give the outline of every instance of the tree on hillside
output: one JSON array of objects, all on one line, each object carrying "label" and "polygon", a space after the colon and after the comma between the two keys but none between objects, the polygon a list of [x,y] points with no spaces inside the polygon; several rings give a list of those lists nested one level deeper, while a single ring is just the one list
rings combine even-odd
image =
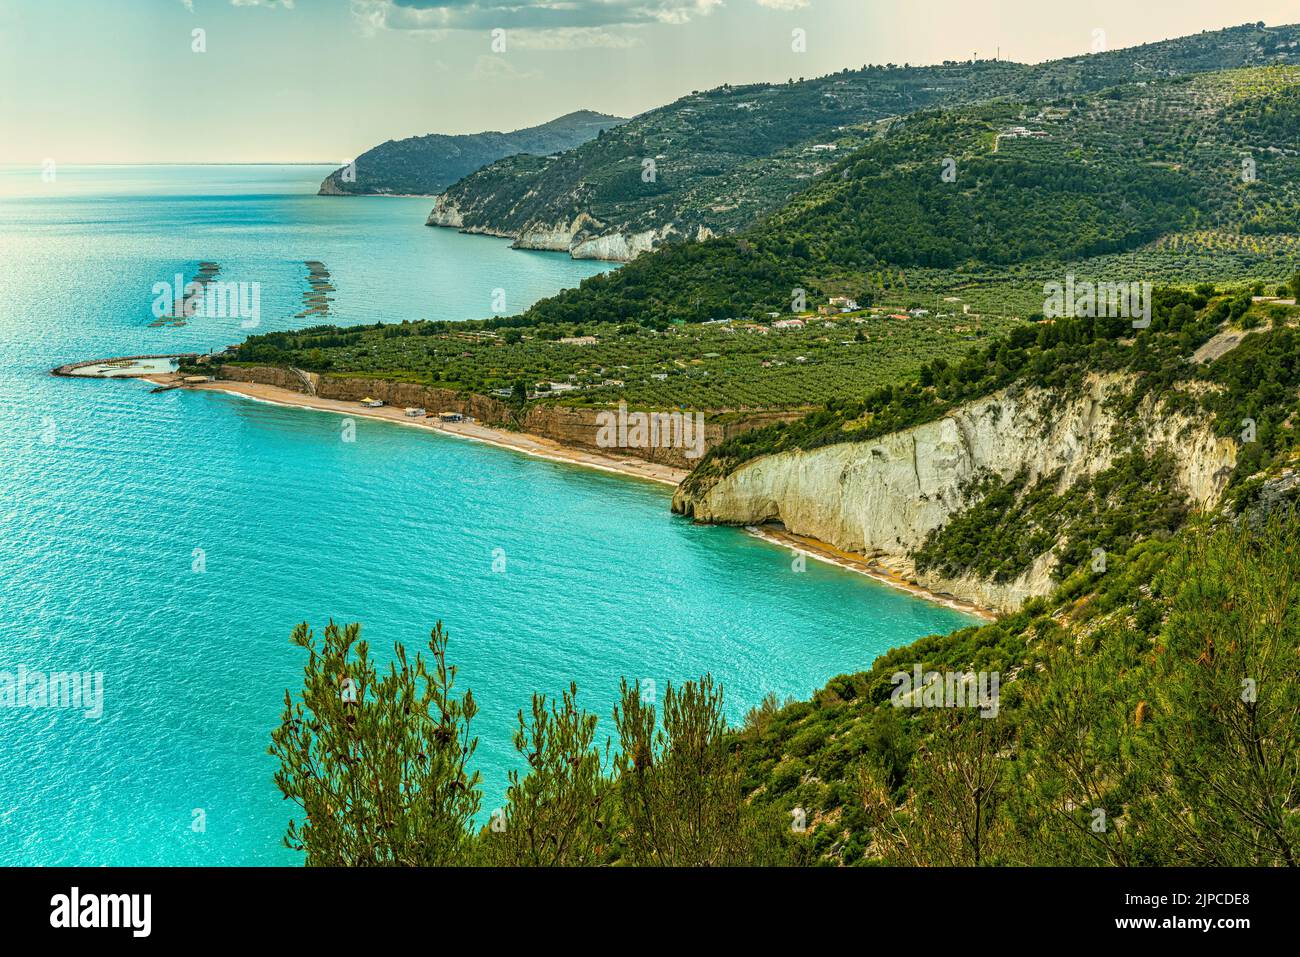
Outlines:
[{"label": "tree on hillside", "polygon": [[911,774],[912,795],[905,808],[894,808],[881,772],[870,769],[861,778],[860,791],[869,816],[878,822],[875,834],[875,851],[887,863],[909,866],[976,866],[997,862],[1007,845],[1008,828],[1004,809],[1007,797],[1005,748],[1010,745],[1008,730],[1001,718],[988,719],[969,714],[945,713],[931,719],[932,731],[916,755]]},{"label": "tree on hillside", "polygon": [[495,810],[480,839],[490,862],[501,866],[591,866],[601,863],[610,845],[613,787],[605,775],[609,750],[607,739],[604,757],[596,741],[597,717],[576,706],[577,688],[573,683],[557,703],[552,701],[548,709],[545,695],[534,694],[530,721],[521,709],[514,744],[528,769],[523,777],[517,769],[510,772],[506,807]]},{"label": "tree on hillside", "polygon": [[291,820],[284,840],[288,847],[305,852],[308,866],[441,866],[467,863],[472,846],[468,824],[480,808],[479,775],[467,769],[477,743],[468,726],[478,710],[471,693],[455,694],[455,668],[446,664],[446,636],[439,622],[429,640],[430,663],[418,654],[412,663],[400,643],[386,674],[380,677],[356,623],[342,629],[330,621],[320,648],[306,622],[296,627],[290,641],[308,652],[303,688],[296,700],[286,689],[280,726],[273,732],[270,753],[281,761],[274,780],[284,795],[300,806],[306,818],[300,822]]},{"label": "tree on hillside", "polygon": [[707,675],[698,682],[687,682],[679,689],[669,685],[663,699],[663,728],[656,729],[656,708],[643,697],[639,682],[631,687],[624,679],[621,686],[621,701],[613,716],[623,748],[616,762],[625,829],[623,837],[627,861],[632,864],[674,866],[723,866],[749,862],[755,830],[744,800],[739,763],[726,738],[726,723],[722,710],[722,692]]},{"label": "tree on hillside", "polygon": [[1143,733],[1148,705],[1141,698],[1134,665],[1145,644],[1142,637],[1124,628],[1107,628],[1077,649],[1073,642],[1052,651],[1043,670],[1025,691],[1026,711],[1020,723],[1020,748],[1024,758],[1016,764],[1016,783],[1011,800],[1012,815],[1025,840],[1017,843],[1027,852],[1023,863],[1054,866],[1107,865],[1123,866],[1135,863],[1129,821],[1124,817],[1129,790],[1139,773],[1135,742]]},{"label": "tree on hillside", "polygon": [[1263,529],[1227,528],[1191,538],[1165,575],[1176,587],[1170,616],[1157,640],[1154,761],[1159,761],[1163,785],[1153,804],[1154,821],[1168,833],[1182,864],[1218,866],[1300,865],[1300,682],[1300,551],[1296,547],[1294,518],[1275,515]]}]

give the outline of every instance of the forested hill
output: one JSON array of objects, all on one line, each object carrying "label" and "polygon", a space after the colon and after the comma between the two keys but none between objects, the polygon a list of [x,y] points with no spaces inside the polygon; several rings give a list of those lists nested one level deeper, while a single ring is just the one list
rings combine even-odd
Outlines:
[{"label": "forested hill", "polygon": [[[1006,864],[1295,866],[1300,845],[1300,720],[1296,675],[1299,452],[1297,448],[1297,306],[1252,302],[1249,290],[1227,297],[1207,285],[1194,292],[1157,290],[1152,327],[1136,334],[1122,321],[1075,319],[1022,327],[997,345],[950,368],[938,363],[909,388],[883,390],[854,409],[834,408],[799,425],[798,448],[834,440],[841,423],[856,418],[855,440],[931,415],[949,399],[984,392],[1001,376],[1077,398],[1088,375],[1129,383],[1105,400],[1127,424],[1140,421],[1143,409],[1208,428],[1237,449],[1222,499],[1204,512],[1190,507],[1172,476],[1190,443],[1183,428],[1171,446],[1140,439],[1141,429],[1093,434],[1090,439],[1114,444],[1112,465],[1083,479],[1023,472],[1006,481],[989,480],[972,489],[976,502],[927,537],[916,564],[997,580],[1016,576],[1048,548],[1057,585],[994,623],[892,649],[861,674],[837,676],[807,702],[764,702],[737,737],[751,803],[779,819],[803,811],[809,826],[787,842],[798,860],[806,863],[937,865]],[[923,699],[898,695],[899,677],[1000,674],[997,713],[920,706]],[[1199,346],[1249,332],[1226,354]],[[1268,701],[1241,692],[1244,675],[1270,692]],[[771,448],[774,435],[746,434]],[[817,468],[805,455],[800,472]]]},{"label": "forested hill", "polygon": [[532,307],[529,318],[547,323],[591,316],[639,321],[704,320],[790,310],[792,290],[803,289],[810,304],[828,295],[851,295],[861,302],[933,303],[946,296],[976,297],[986,289],[999,307],[1029,314],[1042,307],[1044,281],[1064,279],[1066,272],[1096,280],[1178,283],[1285,277],[1296,269],[1300,237],[1300,67],[1286,66],[1227,71],[1118,86],[1099,93],[1033,101],[999,101],[883,122],[874,141],[839,161],[784,207],[738,236],[668,246]]},{"label": "forested hill", "polygon": [[546,248],[555,248],[556,233],[572,232],[570,248],[593,236],[631,235],[643,231],[690,237],[739,231],[773,211],[839,158],[878,135],[877,121],[927,108],[944,107],[1002,97],[1049,101],[1134,81],[1153,81],[1209,70],[1300,61],[1300,27],[1252,24],[1125,49],[1029,65],[1000,61],[950,62],[934,66],[876,66],[777,85],[726,86],[690,95],[641,116],[568,153],[553,157],[520,156],[503,159],[455,184],[443,196],[430,222],[521,237],[520,245],[530,245],[535,234],[549,237]]},{"label": "forested hill", "polygon": [[319,192],[323,195],[360,194],[402,194],[431,195],[439,193],[455,181],[500,158],[521,152],[540,156],[571,149],[624,122],[622,118],[589,111],[577,111],[537,126],[507,133],[493,132],[459,135],[431,134],[386,142],[363,153],[355,160],[355,181],[345,177],[346,167],[334,171],[323,181]]}]

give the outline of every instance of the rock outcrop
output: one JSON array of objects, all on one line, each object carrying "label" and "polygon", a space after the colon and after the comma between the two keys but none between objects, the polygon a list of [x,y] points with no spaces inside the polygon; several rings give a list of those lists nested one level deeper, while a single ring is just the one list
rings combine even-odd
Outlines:
[{"label": "rock outcrop", "polygon": [[1054,586],[1050,553],[1012,582],[1000,583],[917,574],[909,556],[931,533],[968,505],[975,480],[990,473],[1006,481],[1027,470],[1031,482],[1060,470],[1059,491],[1108,467],[1134,443],[1149,452],[1161,449],[1175,458],[1178,484],[1196,507],[1216,505],[1236,459],[1236,442],[1213,435],[1205,422],[1167,413],[1149,401],[1142,404],[1133,421],[1119,419],[1111,399],[1128,391],[1132,380],[1124,376],[1093,376],[1078,395],[1061,395],[1044,389],[1006,389],[963,406],[939,420],[870,440],[760,457],[721,477],[687,481],[674,497],[673,509],[702,521],[749,525],[778,521],[797,534],[813,537],[845,550],[874,557],[927,588],[998,610],[1012,610],[1029,596],[1047,594]]},{"label": "rock outcrop", "polygon": [[448,199],[444,193],[435,197],[434,206],[426,221],[426,226],[432,226],[456,228],[462,228],[464,224],[464,216],[456,204]]},{"label": "rock outcrop", "polygon": [[445,193],[436,197],[434,206],[425,223],[429,226],[455,228],[463,232],[511,239],[515,248],[528,250],[565,252],[575,259],[589,259],[620,262],[627,262],[646,252],[650,252],[669,239],[684,234],[699,242],[713,237],[713,232],[703,225],[684,233],[674,224],[670,223],[656,228],[637,231],[608,230],[605,224],[586,213],[581,213],[570,222],[551,223],[529,222],[517,231],[499,229],[489,225],[467,221],[466,214]]}]

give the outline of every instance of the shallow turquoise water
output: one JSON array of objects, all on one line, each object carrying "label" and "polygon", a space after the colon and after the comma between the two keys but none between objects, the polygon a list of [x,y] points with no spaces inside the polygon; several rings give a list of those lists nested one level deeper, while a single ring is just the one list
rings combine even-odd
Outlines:
[{"label": "shallow turquoise water", "polygon": [[[218,347],[243,338],[237,320],[196,320],[180,330],[149,328],[152,284],[214,259],[228,278],[262,283],[262,329],[297,327],[307,259],[323,260],[337,285],[333,322],[484,317],[494,288],[504,288],[512,311],[602,268],[560,256],[512,251],[505,242],[425,228],[426,199],[320,199],[310,195],[325,171],[315,167],[61,169],[56,184],[43,184],[33,170],[0,170],[0,671],[98,671],[104,674],[104,715],[96,721],[69,710],[0,708],[0,861],[9,863],[148,864],[287,864],[298,858],[279,844],[290,810],[272,783],[273,760],[264,754],[285,687],[297,687],[302,661],[286,639],[295,622],[361,621],[373,648],[422,645],[437,618],[450,632],[450,653],[483,708],[476,722],[487,809],[498,804],[513,757],[510,741],[515,712],[534,690],[557,692],[573,678],[606,732],[620,676],[678,681],[710,671],[722,681],[735,719],[768,692],[805,696],[835,674],[861,669],[888,647],[968,623],[964,616],[815,562],[795,575],[787,552],[732,529],[699,527],[669,514],[667,489],[386,423],[358,420],[355,443],[340,442],[340,418],[218,395],[174,392],[154,396],[138,383],[55,379],[47,369],[75,358]],[[206,814],[206,832],[191,830],[195,808]],[[495,549],[505,550],[505,573],[492,571]],[[195,550],[202,549],[207,570],[193,571]]]}]

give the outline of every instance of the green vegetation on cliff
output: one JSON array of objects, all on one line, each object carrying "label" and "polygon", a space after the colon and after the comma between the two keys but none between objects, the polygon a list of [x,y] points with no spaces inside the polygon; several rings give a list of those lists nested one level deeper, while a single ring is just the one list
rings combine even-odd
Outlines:
[{"label": "green vegetation on cliff", "polygon": [[1152,458],[1132,451],[1104,471],[1060,490],[1061,473],[1034,477],[1023,471],[1007,481],[986,475],[969,494],[976,504],[958,513],[946,524],[935,530],[913,556],[919,571],[935,570],[950,576],[973,575],[1001,584],[1027,571],[1042,554],[1054,552],[1053,577],[1061,581],[1087,565],[1102,562],[1109,553],[1123,554],[1141,539],[1173,533],[1187,518],[1189,507],[1174,478],[1174,463],[1167,457]]},{"label": "green vegetation on cliff", "polygon": [[[712,449],[686,483],[688,487],[730,472],[757,456],[812,449],[840,442],[865,441],[941,418],[960,405],[1012,386],[1050,389],[1062,394],[1077,393],[1089,374],[1127,372],[1137,377],[1125,403],[1131,411],[1146,398],[1159,398],[1168,411],[1200,412],[1210,416],[1216,435],[1238,435],[1245,417],[1255,420],[1257,435],[1236,474],[1238,479],[1267,464],[1294,436],[1300,370],[1295,327],[1300,311],[1295,305],[1251,304],[1249,290],[1226,295],[1205,284],[1194,291],[1154,289],[1151,327],[1135,331],[1131,320],[1118,318],[1074,318],[1020,325],[1001,338],[973,350],[954,363],[942,358],[924,366],[915,379],[875,390],[857,399],[837,399],[797,421],[748,432]],[[1231,322],[1254,329],[1235,348],[1211,362],[1193,362],[1195,350]]]},{"label": "green vegetation on cliff", "polygon": [[[1142,542],[1111,561],[1104,573],[1079,572],[1054,594],[994,624],[921,640],[882,656],[868,672],[836,678],[810,700],[755,714],[739,737],[753,803],[778,814],[802,808],[812,826],[787,842],[796,858],[807,863],[941,865],[1295,865],[1300,832],[1300,689],[1294,678],[1300,635],[1300,564],[1293,542],[1300,528],[1291,505],[1255,527],[1246,521],[1191,528],[1170,540]],[[891,701],[895,674],[919,666],[926,672],[997,671],[1001,676],[998,714],[988,719],[969,709],[896,707]],[[978,831],[967,826],[978,812],[985,822]]]}]

